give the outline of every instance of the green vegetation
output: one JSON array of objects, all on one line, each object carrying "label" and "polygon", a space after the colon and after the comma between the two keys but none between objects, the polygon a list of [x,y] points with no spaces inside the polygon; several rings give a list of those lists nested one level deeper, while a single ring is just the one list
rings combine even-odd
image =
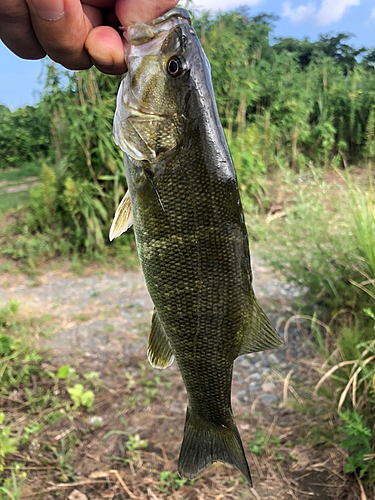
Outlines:
[{"label": "green vegetation", "polygon": [[[84,390],[84,385],[79,383],[72,386],[73,381],[81,379],[69,365],[60,367],[56,373],[47,371],[44,363],[49,360],[45,353],[34,347],[35,338],[43,334],[44,330],[43,321],[34,319],[20,319],[17,302],[11,301],[0,309],[0,399],[16,406],[9,411],[0,412],[0,472],[3,471],[8,455],[26,453],[33,447],[37,437],[45,433],[55,424],[64,420],[68,422],[85,409],[90,410],[94,404],[95,392],[99,386],[97,378],[92,372],[82,375],[89,390]],[[38,459],[58,469],[63,482],[74,476],[72,465],[74,442],[74,432],[69,432],[69,436],[61,440],[60,445],[47,439],[38,453]],[[21,488],[27,478],[22,465],[12,468],[11,477],[1,476],[4,482],[0,482],[0,498],[19,498]]]},{"label": "green vegetation", "polygon": [[21,168],[16,168],[5,170],[0,170],[0,182],[4,182],[8,183],[20,181],[24,181],[25,178],[38,176],[40,174],[41,166],[39,161],[36,161],[23,164]]},{"label": "green vegetation", "polygon": [[[289,171],[283,171],[272,180],[283,202],[282,217],[269,217],[265,225],[263,217],[255,214],[255,207],[249,207],[253,216],[250,231],[258,234],[264,258],[290,282],[301,287],[302,294],[299,300],[299,306],[305,314],[299,318],[310,319],[311,331],[321,355],[325,360],[319,368],[313,366],[321,378],[309,397],[313,396],[315,416],[320,416],[323,412],[335,412],[341,437],[336,432],[325,439],[338,440],[348,452],[346,472],[359,472],[360,477],[369,484],[374,483],[375,475],[373,430],[375,423],[375,315],[374,307],[375,289],[375,270],[373,266],[373,251],[375,244],[375,221],[374,198],[371,177],[357,174],[358,186],[349,175],[334,171],[311,169],[302,176]],[[322,436],[322,425],[318,423],[320,437]]]},{"label": "green vegetation", "polygon": [[0,105],[0,170],[12,168],[18,168],[25,164],[39,159],[48,157],[51,152],[49,124],[49,118],[47,113],[39,106],[27,106],[23,108],[19,108],[12,112],[5,105]]},{"label": "green vegetation", "polygon": [[[375,484],[375,416],[375,204],[372,167],[375,155],[375,49],[352,48],[347,34],[322,35],[318,41],[282,39],[270,44],[275,18],[265,14],[252,17],[247,9],[223,14],[196,14],[193,23],[210,61],[218,107],[233,157],[247,214],[250,238],[256,240],[265,260],[302,292],[298,306],[309,321],[322,362],[316,370],[320,381],[310,391],[318,420],[325,409],[334,414],[335,434],[330,434],[348,453],[346,472],[355,473],[367,484]],[[112,141],[112,123],[119,79],[95,71],[66,72],[48,61],[44,75],[45,89],[37,105],[13,111],[0,105],[0,210],[1,214],[0,257],[7,260],[0,269],[11,270],[9,262],[29,272],[36,272],[41,261],[61,256],[70,259],[74,272],[82,274],[85,259],[114,260],[130,268],[137,261],[132,233],[108,245],[108,232],[113,214],[126,189],[121,153]],[[100,381],[94,371],[79,377],[69,365],[61,366],[57,373],[43,370],[41,352],[32,347],[32,338],[44,330],[39,321],[17,319],[17,304],[12,302],[0,311],[0,394],[10,399],[14,389],[20,392],[31,419],[17,431],[6,414],[0,414],[0,468],[14,451],[26,446],[45,429],[74,412],[92,410]],[[132,374],[126,371],[129,408],[158,401],[160,393],[170,382],[140,370],[142,390],[138,400],[134,393],[136,383]],[[57,467],[63,481],[74,477],[72,449],[77,438],[73,433],[58,446],[49,444],[45,449],[49,462]],[[139,460],[148,442],[127,431],[117,431],[127,439],[115,459],[128,464]],[[289,458],[278,440],[258,430],[250,451],[278,459]],[[0,495],[17,498],[24,478],[21,471],[13,472],[0,488]],[[169,472],[160,476],[160,490],[176,489],[185,484]],[[37,175],[39,185],[27,191],[9,192],[14,187]],[[43,380],[43,391],[34,385]],[[324,442],[330,437],[324,426]]]},{"label": "green vegetation", "polygon": [[23,191],[15,193],[0,193],[0,213],[8,211],[12,209],[16,209],[24,206],[28,204],[30,198],[29,191]]},{"label": "green vegetation", "polygon": [[[212,15],[207,14],[195,15],[193,23],[210,61],[219,112],[224,125],[234,158],[243,195],[262,204],[266,188],[264,176],[281,168],[299,172],[314,166],[345,165],[370,162],[375,153],[375,98],[372,90],[375,84],[373,65],[374,50],[365,48],[358,50],[349,45],[349,34],[323,35],[318,41],[282,39],[270,44],[275,18],[266,14],[251,16],[249,10],[241,9],[237,12]],[[116,148],[112,139],[112,124],[119,78],[101,74],[94,70],[83,72],[67,72],[48,62],[43,75],[45,88],[37,105],[10,112],[6,107],[0,107],[0,157],[0,170],[22,165],[37,158],[44,161],[40,186],[31,192],[31,209],[23,209],[16,215],[4,246],[6,255],[33,267],[42,259],[79,253],[97,258],[106,253],[110,223],[116,208],[126,189],[121,152]],[[132,243],[132,236],[126,235],[120,244],[113,242],[110,250],[115,253],[125,246],[128,254]],[[13,197],[2,202],[2,208],[15,207],[16,201]]]}]

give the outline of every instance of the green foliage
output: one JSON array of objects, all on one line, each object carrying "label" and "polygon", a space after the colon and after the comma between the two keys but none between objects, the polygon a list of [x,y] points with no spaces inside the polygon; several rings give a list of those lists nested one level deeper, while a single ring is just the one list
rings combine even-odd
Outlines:
[{"label": "green foliage", "polygon": [[[325,342],[325,347],[322,351],[327,359],[326,366],[323,375],[315,389],[315,393],[319,390],[325,397],[328,404],[336,407],[342,423],[340,429],[342,436],[341,445],[350,451],[346,466],[346,472],[352,472],[359,471],[360,477],[364,477],[371,484],[375,483],[375,467],[372,459],[375,455],[375,437],[372,431],[375,427],[375,330],[374,325],[375,315],[371,309],[365,309],[365,313],[373,322],[372,326],[358,324],[339,328],[332,347],[327,349],[329,343]],[[324,382],[325,390],[321,390]]]},{"label": "green foliage", "polygon": [[[373,283],[371,263],[374,245],[374,222],[370,220],[369,212],[366,205],[360,200],[368,198],[362,194],[360,189],[354,189],[350,194],[347,189],[336,185],[337,196],[331,197],[332,185],[328,186],[321,174],[314,169],[302,176],[296,176],[287,171],[282,171],[275,181],[281,183],[280,188],[283,194],[286,216],[271,222],[263,236],[266,242],[273,243],[264,246],[264,256],[276,269],[281,271],[287,280],[304,288],[304,293],[312,307],[322,306],[334,311],[347,307],[362,311],[363,307],[371,306],[372,297],[363,291],[363,287],[373,294]],[[347,200],[352,194],[352,202],[348,205]],[[356,238],[353,244],[353,234]]]},{"label": "green foliage", "polygon": [[160,491],[164,492],[169,491],[173,483],[175,491],[176,490],[185,485],[194,485],[195,479],[191,480],[183,478],[177,472],[163,471],[160,473],[160,486],[155,487]]},{"label": "green foliage", "polygon": [[5,105],[0,105],[0,170],[19,167],[28,162],[33,161],[42,157],[47,157],[51,152],[49,137],[49,124],[48,117],[39,105],[20,108],[12,112]]},{"label": "green foliage", "polygon": [[30,197],[29,196],[29,191],[19,191],[21,192],[10,193],[4,192],[0,194],[0,213],[8,211],[14,209],[18,209],[28,205]]},{"label": "green foliage", "polygon": [[[274,17],[266,14],[251,17],[249,9],[241,8],[236,11],[214,14],[205,13],[194,16],[193,24],[210,61],[219,114],[225,128],[244,197],[256,201],[263,206],[267,188],[263,176],[280,168],[304,172],[310,166],[346,165],[351,161],[371,163],[375,155],[375,75],[372,64],[373,50],[356,49],[349,44],[350,34],[322,35],[318,41],[283,39],[271,45]],[[66,256],[87,254],[96,257],[106,255],[110,222],[126,187],[121,153],[112,140],[112,127],[119,77],[104,75],[97,71],[71,72],[60,69],[52,62],[47,62],[43,77],[46,86],[38,104],[13,113],[3,106],[0,110],[0,150],[19,158],[24,150],[23,161],[31,158],[26,146],[32,133],[37,157],[47,158],[41,174],[41,186],[31,191],[31,208],[15,215],[6,239],[1,245],[1,252],[33,269],[41,259],[61,255]],[[315,287],[334,295],[338,304],[343,279],[340,259],[348,256],[341,254],[335,263],[326,263],[323,275],[329,271],[323,283],[319,276]],[[111,244],[111,250],[132,258],[132,235],[128,235]],[[15,206],[18,196],[0,201],[0,210]],[[11,126],[17,128],[16,136],[20,150],[15,151],[9,132]],[[321,246],[323,255],[329,246],[336,244],[335,237],[331,234]],[[364,55],[363,63],[356,62],[359,55]],[[52,148],[43,149],[46,139]],[[314,221],[320,222],[317,213]],[[314,272],[314,264],[308,272]],[[30,127],[31,121],[38,126]]]},{"label": "green foliage", "polygon": [[11,478],[5,480],[3,486],[0,486],[0,500],[20,500],[22,492],[22,487],[26,481],[28,475],[24,472],[19,473],[19,481],[16,474],[13,469],[11,472]]},{"label": "green foliage", "polygon": [[10,437],[11,429],[4,426],[4,421],[5,417],[4,413],[0,412],[0,473],[4,468],[4,463],[5,465],[4,459],[8,453],[14,453],[17,451],[17,447],[18,439]]},{"label": "green foliage", "polygon": [[256,126],[253,124],[246,129],[244,133],[240,134],[234,139],[228,141],[228,143],[235,166],[240,188],[244,196],[252,198],[261,194],[264,181],[263,175],[266,173],[265,159],[267,148],[264,148],[267,139],[262,134]]},{"label": "green foliage", "polygon": [[41,163],[38,161],[34,161],[26,163],[20,168],[9,169],[0,171],[0,180],[9,183],[14,182],[25,181],[25,178],[32,177],[37,177],[40,173],[41,167]]},{"label": "green foliage", "polygon": [[371,183],[370,183],[366,194],[359,186],[353,185],[349,176],[347,176],[347,180],[351,197],[351,210],[354,221],[354,233],[357,243],[357,247],[359,255],[365,264],[364,275],[367,279],[365,284],[368,288],[368,292],[373,294],[373,298],[375,298],[375,236],[375,197]]},{"label": "green foliage", "polygon": [[339,430],[343,432],[346,436],[341,443],[342,446],[350,451],[347,461],[345,469],[347,473],[359,471],[360,478],[366,475],[371,483],[375,484],[375,463],[372,457],[373,453],[373,448],[371,444],[373,440],[373,434],[371,429],[367,424],[365,418],[354,410],[338,413],[343,422]]},{"label": "green foliage", "polygon": [[41,231],[44,232],[55,223],[56,213],[57,185],[57,181],[56,176],[52,169],[45,164],[43,164],[40,176],[41,182],[39,186],[31,190],[30,194],[31,202],[31,209],[32,209],[36,224]]},{"label": "green foliage", "polygon": [[253,453],[258,455],[262,455],[266,453],[272,456],[274,460],[281,460],[285,459],[284,455],[279,451],[282,446],[279,438],[275,435],[271,435],[265,430],[257,428],[255,433],[255,437],[250,441],[248,442],[249,450]]},{"label": "green foliage", "polygon": [[27,327],[19,323],[16,317],[18,309],[18,303],[12,300],[8,305],[0,309],[0,391],[7,391],[12,389],[16,389],[22,385],[26,385],[31,382],[33,376],[37,376],[40,371],[41,357],[39,353],[30,346],[30,342],[26,339],[27,335]]},{"label": "green foliage", "polygon": [[374,116],[371,110],[375,103],[374,84],[375,74],[370,68],[357,62],[357,57],[367,51],[363,48],[356,49],[348,44],[349,34],[321,35],[319,41],[280,39],[273,45],[269,44],[275,18],[266,14],[251,17],[247,8],[227,13],[212,15],[206,13],[195,18],[193,23],[211,64],[212,76],[219,112],[229,139],[241,134],[254,123],[259,135],[267,135],[267,145],[263,145],[263,161],[267,169],[279,164],[297,169],[303,168],[310,163],[327,166],[332,162],[346,162],[373,156]]},{"label": "green foliage", "polygon": [[75,384],[75,386],[67,389],[68,393],[69,393],[76,407],[84,406],[90,411],[94,405],[95,397],[94,393],[90,390],[86,390],[82,384]]}]

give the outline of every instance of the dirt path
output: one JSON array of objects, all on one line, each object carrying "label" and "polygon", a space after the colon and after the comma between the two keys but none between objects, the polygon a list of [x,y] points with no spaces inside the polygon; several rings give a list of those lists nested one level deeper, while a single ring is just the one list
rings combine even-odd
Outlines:
[{"label": "dirt path", "polygon": [[40,182],[36,176],[28,177],[23,178],[21,183],[19,180],[13,181],[0,181],[0,193],[15,193],[28,190],[32,188],[40,185]]},{"label": "dirt path", "polygon": [[[75,456],[76,477],[86,477],[115,466],[108,458],[124,453],[124,418],[127,426],[126,432],[147,440],[150,447],[132,460],[115,461],[136,492],[139,480],[145,488],[139,490],[139,498],[169,498],[167,492],[152,490],[155,470],[160,475],[167,465],[172,472],[176,470],[178,453],[182,435],[186,403],[185,391],[175,363],[165,371],[152,370],[146,359],[146,350],[152,307],[141,273],[103,269],[92,266],[80,277],[73,275],[66,264],[57,269],[46,269],[35,279],[20,275],[0,274],[0,305],[12,299],[18,300],[22,314],[44,317],[49,333],[38,341],[41,346],[50,348],[53,353],[52,363],[55,368],[67,364],[75,367],[80,373],[96,371],[104,388],[98,393],[92,415],[99,418],[100,426],[93,430],[89,418],[82,417],[73,427],[80,436],[81,443]],[[258,442],[264,453],[247,453],[255,484],[255,497],[265,499],[330,499],[334,497],[325,485],[331,471],[342,459],[336,449],[314,450],[298,444],[298,438],[306,434],[302,417],[282,405],[285,378],[290,371],[301,380],[307,380],[309,373],[299,360],[313,354],[306,342],[306,335],[294,326],[288,330],[288,344],[284,349],[244,356],[236,360],[233,381],[233,408],[244,444]],[[256,296],[270,318],[282,331],[286,320],[293,314],[291,303],[298,292],[273,276],[258,256],[253,258]],[[193,485],[184,485],[179,490],[183,499],[250,498],[247,487],[238,480],[239,475],[235,469],[218,464]],[[56,435],[70,431],[71,422],[54,428]],[[104,498],[87,489],[85,493],[89,499]],[[226,496],[220,496],[224,483]],[[125,495],[111,498],[129,498]],[[177,486],[170,486],[173,493]]]}]

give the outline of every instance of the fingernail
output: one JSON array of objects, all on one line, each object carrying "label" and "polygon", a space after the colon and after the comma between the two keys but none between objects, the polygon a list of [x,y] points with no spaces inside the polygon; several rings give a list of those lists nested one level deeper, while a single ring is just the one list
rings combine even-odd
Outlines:
[{"label": "fingernail", "polygon": [[29,0],[29,4],[36,15],[44,20],[51,21],[56,21],[60,19],[64,16],[64,0]]},{"label": "fingernail", "polygon": [[103,66],[110,67],[114,65],[114,61],[112,56],[110,55],[112,54],[102,54],[104,53],[91,48],[90,52],[89,50],[90,55],[93,60],[94,64],[97,65],[97,64]]}]

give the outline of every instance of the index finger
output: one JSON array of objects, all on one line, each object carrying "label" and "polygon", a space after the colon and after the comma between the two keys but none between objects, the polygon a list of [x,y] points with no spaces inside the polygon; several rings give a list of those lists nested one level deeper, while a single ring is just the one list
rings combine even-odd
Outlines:
[{"label": "index finger", "polygon": [[45,53],[37,39],[33,30],[30,19],[28,6],[25,0],[2,0],[0,3],[0,38],[8,48],[20,57],[28,59],[38,59],[44,57]]},{"label": "index finger", "polygon": [[115,7],[116,14],[122,25],[127,27],[130,22],[140,22],[145,23],[154,19],[169,11],[171,9],[177,5],[178,0],[162,0],[158,1],[150,0],[117,0]]},{"label": "index finger", "polygon": [[93,25],[84,12],[81,2],[77,0],[26,0],[29,7],[31,20],[34,30],[40,44],[48,55],[54,60],[60,63],[70,69],[89,69],[92,65],[91,60],[85,48],[85,41]]}]

